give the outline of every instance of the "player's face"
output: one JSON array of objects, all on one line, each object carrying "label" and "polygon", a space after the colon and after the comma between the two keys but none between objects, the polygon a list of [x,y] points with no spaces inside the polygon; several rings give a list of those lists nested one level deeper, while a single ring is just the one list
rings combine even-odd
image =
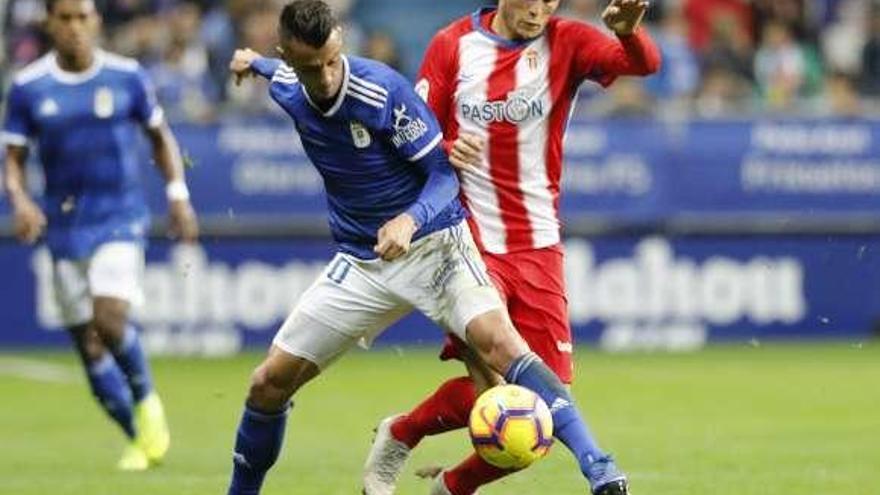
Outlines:
[{"label": "player's face", "polygon": [[78,58],[89,55],[94,48],[100,28],[100,18],[96,10],[93,0],[59,0],[48,14],[47,21],[47,29],[54,42],[54,47],[62,56]]},{"label": "player's face", "polygon": [[304,85],[310,96],[322,100],[332,99],[340,89],[343,77],[343,63],[342,58],[343,38],[341,30],[337,28],[332,33],[323,47],[316,48],[295,39],[283,40],[278,50],[286,64],[294,70],[300,82]]},{"label": "player's face", "polygon": [[530,39],[540,36],[544,31],[551,17],[559,7],[560,0],[499,0],[498,14],[503,24],[507,35],[514,39]]}]

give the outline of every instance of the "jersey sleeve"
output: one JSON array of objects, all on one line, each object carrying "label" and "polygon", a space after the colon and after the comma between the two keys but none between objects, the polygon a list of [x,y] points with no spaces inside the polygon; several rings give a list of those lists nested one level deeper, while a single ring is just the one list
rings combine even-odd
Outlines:
[{"label": "jersey sleeve", "polygon": [[161,126],[164,122],[164,113],[157,99],[155,87],[144,69],[139,66],[135,74],[134,91],[134,118],[150,129],[155,129]]},{"label": "jersey sleeve", "polygon": [[10,89],[7,100],[7,105],[3,126],[2,134],[0,134],[0,140],[4,145],[23,146],[27,146],[29,138],[34,136],[35,130],[25,88],[19,85],[13,84]]},{"label": "jersey sleeve", "polygon": [[424,99],[440,121],[444,123],[449,121],[456,84],[457,72],[454,66],[454,61],[456,57],[455,38],[444,31],[437,34],[431,41],[427,49],[417,77],[416,92]]},{"label": "jersey sleeve", "polygon": [[432,111],[405,79],[401,76],[399,82],[388,96],[384,109],[381,123],[384,133],[399,156],[414,163],[428,154],[441,142],[443,135],[438,122]]},{"label": "jersey sleeve", "polygon": [[282,61],[276,58],[260,57],[253,61],[250,66],[255,73],[267,79],[272,80],[278,70],[284,68],[286,73],[288,71],[291,77],[295,78],[293,71],[283,65]]},{"label": "jersey sleeve", "polygon": [[636,33],[626,36],[618,36],[608,35],[596,28],[579,22],[568,22],[560,34],[567,40],[574,44],[574,76],[579,81],[588,79],[607,87],[621,76],[643,76],[651,74],[659,70],[661,57],[658,49],[645,29],[639,28]]}]

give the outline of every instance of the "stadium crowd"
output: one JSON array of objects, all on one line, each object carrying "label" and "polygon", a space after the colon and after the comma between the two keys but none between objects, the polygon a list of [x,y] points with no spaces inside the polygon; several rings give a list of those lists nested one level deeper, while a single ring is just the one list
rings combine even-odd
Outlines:
[{"label": "stadium crowd", "polygon": [[[876,0],[654,0],[648,23],[663,52],[664,66],[659,74],[644,81],[634,78],[620,81],[609,93],[590,87],[582,88],[578,111],[586,115],[640,116],[645,115],[714,117],[734,114],[791,113],[819,116],[854,116],[870,112],[880,92],[880,3]],[[227,65],[235,46],[248,46],[263,53],[274,53],[276,14],[283,0],[95,0],[104,16],[106,48],[139,59],[151,74],[163,104],[173,120],[207,122],[228,110],[257,114],[273,111],[260,81],[237,88],[228,83]],[[0,79],[40,56],[48,42],[40,28],[44,13],[43,0],[0,0],[3,32],[0,60]],[[396,39],[380,26],[366,27],[358,21],[357,0],[330,1],[345,20],[350,51],[374,58],[411,72],[419,61],[405,60],[399,47],[406,40]],[[606,2],[602,0],[564,0],[562,14],[600,24],[599,16]],[[408,2],[408,16],[428,3]],[[449,18],[461,14],[451,7]]]}]

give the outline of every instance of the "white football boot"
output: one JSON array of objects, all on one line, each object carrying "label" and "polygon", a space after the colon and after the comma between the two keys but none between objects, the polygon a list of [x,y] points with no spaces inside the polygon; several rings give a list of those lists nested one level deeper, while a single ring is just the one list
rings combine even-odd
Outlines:
[{"label": "white football boot", "polygon": [[376,428],[373,443],[365,464],[363,474],[363,494],[368,495],[391,495],[395,492],[397,480],[411,452],[408,446],[394,438],[391,433],[391,425],[402,415],[395,415],[382,420]]}]

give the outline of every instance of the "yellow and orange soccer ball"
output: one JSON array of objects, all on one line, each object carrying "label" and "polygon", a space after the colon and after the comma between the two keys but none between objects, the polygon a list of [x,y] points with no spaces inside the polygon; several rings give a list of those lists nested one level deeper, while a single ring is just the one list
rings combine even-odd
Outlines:
[{"label": "yellow and orange soccer ball", "polygon": [[553,442],[553,422],[550,410],[544,401],[532,391],[517,385],[500,385],[487,390],[477,400],[470,414],[469,423],[470,436],[477,453],[490,464],[505,469],[523,469],[547,454]]}]

